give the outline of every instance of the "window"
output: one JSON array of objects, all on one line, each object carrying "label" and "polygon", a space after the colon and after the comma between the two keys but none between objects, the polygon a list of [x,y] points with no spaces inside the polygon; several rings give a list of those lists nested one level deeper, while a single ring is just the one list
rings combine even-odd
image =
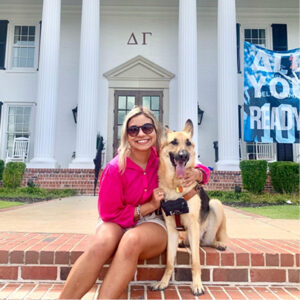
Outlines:
[{"label": "window", "polygon": [[12,68],[34,68],[35,57],[36,39],[36,26],[27,26],[15,25],[14,28],[13,38],[12,55]]},{"label": "window", "polygon": [[14,138],[17,137],[30,137],[30,128],[31,110],[31,106],[10,106],[8,110],[8,114],[7,135],[7,152],[11,155],[13,144]]},{"label": "window", "polygon": [[244,40],[248,42],[252,43],[265,48],[266,46],[266,34],[265,29],[245,29],[244,32]]},{"label": "window", "polygon": [[162,123],[162,103],[163,93],[160,91],[115,91],[115,106],[114,129],[114,141],[113,143],[114,153],[116,153],[120,141],[122,125],[126,115],[135,105],[144,106],[152,110],[158,120]]}]

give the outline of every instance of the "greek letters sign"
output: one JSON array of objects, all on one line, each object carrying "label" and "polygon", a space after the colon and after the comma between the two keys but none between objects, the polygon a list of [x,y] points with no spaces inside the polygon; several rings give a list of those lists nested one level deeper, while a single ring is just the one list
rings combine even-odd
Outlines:
[{"label": "greek letters sign", "polygon": [[300,127],[299,110],[300,88],[300,48],[288,51],[280,52],[268,50],[250,43],[244,41],[244,140],[248,142],[281,143],[299,143],[299,133]]}]

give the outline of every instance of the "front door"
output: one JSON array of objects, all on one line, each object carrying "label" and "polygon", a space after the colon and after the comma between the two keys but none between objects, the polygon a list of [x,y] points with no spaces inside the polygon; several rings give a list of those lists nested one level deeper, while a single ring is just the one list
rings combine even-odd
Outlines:
[{"label": "front door", "polygon": [[114,132],[113,149],[114,155],[116,154],[118,149],[120,140],[122,125],[126,115],[135,105],[140,106],[144,106],[152,110],[158,120],[162,123],[163,121],[163,91],[154,91],[132,90],[133,91],[125,90],[115,90],[114,128]]}]

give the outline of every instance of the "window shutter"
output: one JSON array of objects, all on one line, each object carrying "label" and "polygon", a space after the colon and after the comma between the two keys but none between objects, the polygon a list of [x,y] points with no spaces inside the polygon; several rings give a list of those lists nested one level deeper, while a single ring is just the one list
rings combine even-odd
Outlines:
[{"label": "window shutter", "polygon": [[237,50],[237,72],[240,73],[241,73],[240,62],[240,25],[238,22],[236,25],[236,34]]},{"label": "window shutter", "polygon": [[273,46],[273,50],[278,51],[286,51],[288,50],[287,39],[287,25],[285,24],[272,24],[272,30]]},{"label": "window shutter", "polygon": [[5,66],[5,56],[6,48],[7,30],[8,20],[0,20],[0,69],[5,69],[4,64]]},{"label": "window shutter", "polygon": [[[287,39],[287,25],[285,24],[272,24],[273,49],[273,50],[278,51],[286,51],[288,50]],[[277,144],[277,160],[280,161],[293,161],[293,151],[292,144],[278,143]]]}]

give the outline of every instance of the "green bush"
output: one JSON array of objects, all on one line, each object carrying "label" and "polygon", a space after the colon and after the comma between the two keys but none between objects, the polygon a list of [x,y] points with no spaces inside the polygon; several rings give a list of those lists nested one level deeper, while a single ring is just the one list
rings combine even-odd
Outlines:
[{"label": "green bush", "polygon": [[2,180],[2,177],[4,169],[4,161],[2,160],[0,160],[0,180]]},{"label": "green bush", "polygon": [[22,181],[24,173],[26,168],[26,164],[22,162],[10,162],[6,164],[3,174],[3,187],[8,188],[15,188],[21,186]]},{"label": "green bush", "polygon": [[240,162],[240,166],[243,186],[244,188],[245,189],[255,194],[260,194],[263,190],[266,183],[267,175],[267,161],[263,160],[245,160]]},{"label": "green bush", "polygon": [[283,193],[291,193],[299,191],[299,164],[294,162],[290,162],[280,161],[278,162],[274,162],[269,164],[269,166],[271,181],[273,187],[276,192]]}]

